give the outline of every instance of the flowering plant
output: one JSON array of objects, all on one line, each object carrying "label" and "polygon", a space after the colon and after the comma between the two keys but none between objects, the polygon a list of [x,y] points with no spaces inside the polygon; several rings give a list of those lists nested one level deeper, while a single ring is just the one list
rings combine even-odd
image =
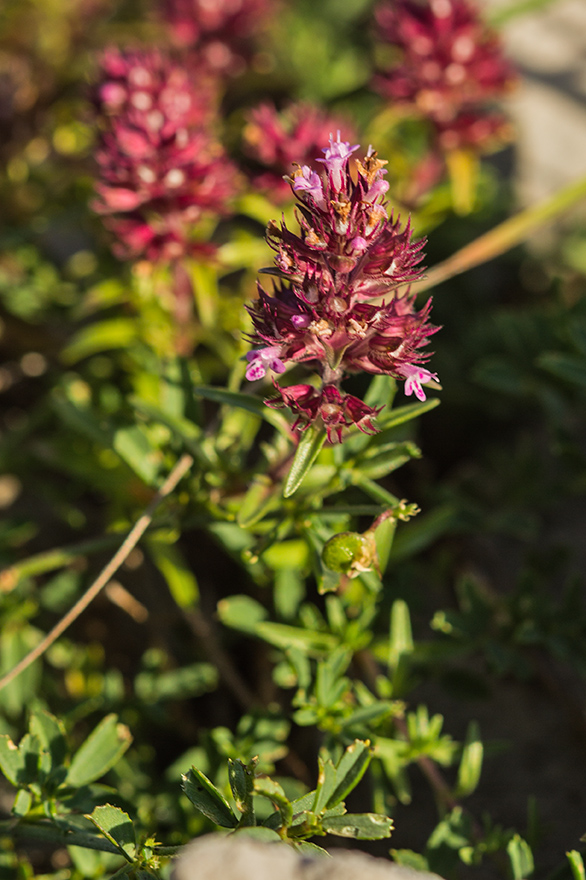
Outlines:
[{"label": "flowering plant", "polygon": [[[494,106],[512,79],[499,42],[467,0],[341,0],[153,0],[153,13],[141,19],[142,4],[100,0],[4,1],[0,39],[0,147],[7,169],[0,176],[4,214],[0,220],[0,461],[0,880],[166,880],[183,871],[170,862],[190,839],[212,831],[274,843],[266,856],[311,857],[334,836],[363,842],[392,840],[391,860],[415,876],[528,878],[533,870],[532,846],[546,856],[542,872],[568,877],[542,830],[560,823],[565,847],[578,838],[573,727],[583,717],[579,680],[586,668],[586,613],[578,579],[564,579],[559,560],[583,550],[580,491],[585,485],[586,309],[583,229],[546,262],[534,255],[487,264],[586,194],[586,179],[500,223],[512,187],[481,156],[505,131]],[[481,724],[490,741],[515,740],[520,747],[492,762],[490,786],[484,783]],[[463,277],[434,295],[434,320],[426,291],[484,262],[472,285]],[[446,179],[459,165],[471,196],[458,202]],[[551,762],[542,775],[521,760],[528,744]],[[526,824],[527,797],[556,808]],[[567,854],[575,880],[586,877],[578,850]],[[307,874],[329,871],[307,860]]]}]

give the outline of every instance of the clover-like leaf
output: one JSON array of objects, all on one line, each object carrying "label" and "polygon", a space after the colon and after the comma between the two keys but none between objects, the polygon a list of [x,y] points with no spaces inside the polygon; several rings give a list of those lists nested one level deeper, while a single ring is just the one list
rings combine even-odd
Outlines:
[{"label": "clover-like leaf", "polygon": [[223,827],[234,828],[239,824],[228,803],[222,794],[202,772],[193,767],[182,778],[182,788],[188,798],[196,808],[214,823]]}]

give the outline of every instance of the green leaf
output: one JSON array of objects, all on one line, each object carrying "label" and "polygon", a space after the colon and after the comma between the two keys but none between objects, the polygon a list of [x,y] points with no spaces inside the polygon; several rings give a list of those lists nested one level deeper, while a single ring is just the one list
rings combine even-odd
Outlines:
[{"label": "green leaf", "polygon": [[91,814],[86,816],[119,851],[129,862],[133,861],[136,854],[136,844],[134,828],[128,814],[116,806],[105,804],[95,808]]},{"label": "green leaf", "polygon": [[194,806],[209,819],[217,825],[234,829],[238,823],[228,803],[221,793],[205,775],[193,766],[189,772],[182,776],[182,788],[186,795]]},{"label": "green leaf", "polygon": [[20,818],[26,816],[32,805],[33,801],[32,793],[25,789],[20,789],[17,794],[11,810],[12,814]]},{"label": "green leaf", "polygon": [[455,793],[455,798],[467,797],[476,789],[481,775],[483,759],[483,745],[480,738],[480,732],[478,724],[473,721],[469,725],[459,767],[457,783]]},{"label": "green leaf", "polygon": [[52,824],[33,825],[28,823],[19,823],[13,833],[17,839],[26,838],[63,846],[78,846],[116,855],[120,854],[119,848],[104,838],[92,833],[72,831],[61,829]]},{"label": "green leaf", "polygon": [[59,782],[66,774],[64,764],[67,753],[67,743],[65,737],[65,729],[61,721],[46,711],[42,710],[32,714],[29,724],[30,733],[37,737],[43,750],[48,756],[47,774],[55,774]]},{"label": "green leaf", "polygon": [[297,648],[305,652],[327,652],[333,650],[337,645],[339,641],[336,637],[328,633],[309,630],[284,624],[263,621],[256,625],[255,631],[256,635],[278,648],[286,649]]},{"label": "green leaf", "polygon": [[393,703],[385,701],[376,701],[370,705],[361,707],[343,720],[341,725],[343,730],[354,726],[369,725],[367,726],[375,725],[380,721],[389,716],[393,710]]},{"label": "green leaf", "polygon": [[306,855],[312,858],[331,858],[330,853],[322,847],[310,841],[304,840],[296,841],[295,842],[293,847],[303,855]]},{"label": "green leaf", "polygon": [[171,432],[199,462],[206,466],[210,466],[210,460],[202,447],[201,440],[201,429],[189,420],[169,413],[160,409],[151,403],[134,396],[130,396],[129,401],[133,408],[143,415],[166,426]]},{"label": "green leaf", "polygon": [[338,783],[326,806],[330,808],[345,800],[349,792],[353,790],[364,774],[371,759],[371,750],[369,741],[356,740],[345,751],[336,768]]},{"label": "green leaf", "polygon": [[586,871],[581,853],[575,850],[565,853],[570,864],[573,880],[586,880]]},{"label": "green leaf", "polygon": [[240,824],[250,826],[255,824],[252,793],[254,789],[254,765],[249,767],[239,760],[228,759],[228,773],[230,785],[237,809],[243,814]]},{"label": "green leaf", "polygon": [[421,450],[409,440],[401,443],[393,442],[374,454],[360,457],[356,465],[364,476],[373,479],[379,479],[399,468],[404,464],[412,459],[421,457]]},{"label": "green leaf", "polygon": [[142,426],[136,425],[116,429],[113,438],[113,448],[127,465],[149,486],[154,486],[157,481],[161,459],[161,452],[153,448]]},{"label": "green leaf", "polygon": [[323,817],[322,824],[324,830],[336,836],[364,840],[376,840],[390,837],[393,827],[393,820],[385,816],[372,813],[348,814],[340,816]]},{"label": "green leaf", "polygon": [[0,735],[0,769],[8,781],[15,786],[19,786],[24,768],[24,758],[18,747],[8,735]]},{"label": "green leaf", "polygon": [[255,793],[268,799],[277,806],[281,816],[283,826],[288,827],[292,824],[293,810],[292,804],[286,796],[284,791],[280,784],[268,777],[261,776],[254,779],[254,789]]},{"label": "green leaf", "polygon": [[225,405],[241,408],[261,417],[279,430],[288,437],[290,433],[289,424],[283,415],[270,408],[260,399],[251,395],[210,386],[194,386],[193,393],[197,396]]},{"label": "green leaf", "polygon": [[199,588],[192,570],[177,547],[173,545],[152,539],[147,541],[150,554],[155,564],[163,576],[176,603],[181,609],[192,608],[199,601]]},{"label": "green leaf", "polygon": [[225,626],[244,632],[252,634],[256,632],[257,625],[268,617],[268,612],[259,602],[246,595],[234,595],[218,601],[217,610],[218,617]]},{"label": "green leaf", "polygon": [[158,670],[141,672],[135,677],[134,686],[136,695],[142,700],[148,703],[154,703],[158,701],[184,699],[212,691],[217,687],[218,679],[218,670],[213,664],[202,662],[179,667],[175,669],[164,672]]},{"label": "green leaf", "polygon": [[407,604],[404,600],[395,600],[392,606],[391,615],[389,646],[389,666],[396,667],[401,656],[412,653],[414,649],[409,608]]},{"label": "green leaf", "polygon": [[7,734],[0,736],[0,768],[8,780],[17,787],[30,785],[38,780],[41,755],[41,744],[38,738],[27,733],[21,740],[17,747]]},{"label": "green leaf", "polygon": [[526,841],[521,838],[519,834],[515,834],[507,845],[507,853],[509,857],[513,880],[524,880],[534,872],[534,863],[532,853],[530,848]]},{"label": "green leaf", "polygon": [[395,517],[389,517],[381,522],[375,530],[374,537],[381,575],[386,571],[390,557],[396,529],[397,521]]},{"label": "green leaf", "polygon": [[137,337],[137,328],[135,320],[119,317],[102,321],[89,325],[77,333],[73,339],[61,352],[62,360],[67,364],[72,364],[92,355],[106,351],[130,347]]},{"label": "green leaf", "polygon": [[104,718],[89,736],[74,755],[65,780],[66,784],[75,787],[80,787],[96,780],[103,776],[109,769],[113,767],[130,746],[132,739],[129,729],[124,725],[119,723],[116,714],[110,714]]},{"label": "green leaf", "polygon": [[283,496],[287,498],[291,497],[299,487],[301,483],[315,461],[324,444],[326,437],[325,429],[318,429],[314,427],[308,427],[301,436],[292,464],[283,486]]},{"label": "green leaf", "polygon": [[242,502],[236,518],[239,525],[245,528],[254,524],[260,520],[270,511],[280,506],[279,494],[271,479],[264,474],[256,474],[253,479],[249,488]]},{"label": "green leaf", "polygon": [[373,407],[386,406],[391,404],[397,389],[397,383],[395,379],[389,375],[383,374],[373,376],[363,401],[369,406]]},{"label": "green leaf", "polygon": [[338,775],[335,767],[330,758],[324,760],[320,755],[318,759],[319,772],[317,785],[314,802],[311,807],[312,812],[318,815],[323,812],[337,785],[338,781]]},{"label": "green leaf", "polygon": [[268,843],[276,842],[281,843],[282,839],[276,831],[267,827],[261,826],[243,826],[245,827],[240,827],[232,833],[239,837],[244,836],[256,840]]},{"label": "green leaf", "polygon": [[540,367],[561,379],[584,388],[586,387],[586,359],[580,356],[556,352],[545,352],[538,357],[537,362]]},{"label": "green leaf", "polygon": [[[21,620],[3,624],[1,631],[0,646],[0,674],[5,674],[11,669],[33,649],[37,646],[42,636],[40,632],[25,621]],[[40,682],[41,670],[41,661],[37,660],[4,688],[0,693],[0,705],[3,710],[3,714],[12,717],[19,715],[37,695]]]},{"label": "green leaf", "polygon": [[[381,413],[377,420],[377,425],[382,433],[414,419],[425,413],[435,409],[440,403],[440,398],[429,398],[424,401],[395,408],[386,412]],[[380,435],[375,435],[375,439]]]},{"label": "green leaf", "polygon": [[417,871],[429,871],[429,865],[425,856],[408,849],[390,849],[390,855],[396,864],[407,867],[412,868]]},{"label": "green leaf", "polygon": [[453,526],[457,515],[455,508],[447,504],[436,508],[428,513],[421,515],[415,520],[406,524],[399,529],[394,541],[391,556],[391,562],[401,561],[414,555],[430,545]]},{"label": "green leaf", "polygon": [[112,441],[111,431],[100,421],[94,415],[88,406],[82,406],[70,396],[70,387],[64,388],[55,388],[52,393],[51,402],[52,406],[60,420],[73,430],[83,435],[93,442],[105,447],[111,447]]}]

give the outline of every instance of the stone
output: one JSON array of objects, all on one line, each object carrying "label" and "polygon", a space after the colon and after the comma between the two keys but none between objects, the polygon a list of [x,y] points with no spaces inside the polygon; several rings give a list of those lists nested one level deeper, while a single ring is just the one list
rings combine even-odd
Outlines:
[{"label": "stone", "polygon": [[265,843],[242,836],[207,835],[197,839],[183,849],[174,866],[171,880],[277,880],[362,880],[442,880],[438,875],[427,872],[422,872],[353,850],[334,849],[330,858],[323,856],[310,856],[300,853],[283,843]]}]

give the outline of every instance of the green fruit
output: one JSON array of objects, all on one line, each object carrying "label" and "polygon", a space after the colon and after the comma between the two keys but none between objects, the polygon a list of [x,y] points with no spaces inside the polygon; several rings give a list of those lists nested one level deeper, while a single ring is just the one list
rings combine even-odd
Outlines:
[{"label": "green fruit", "polygon": [[327,541],[322,550],[322,560],[325,566],[335,572],[354,577],[362,572],[372,570],[376,565],[376,547],[373,534],[369,532],[362,534],[354,532],[344,532],[335,535]]}]

